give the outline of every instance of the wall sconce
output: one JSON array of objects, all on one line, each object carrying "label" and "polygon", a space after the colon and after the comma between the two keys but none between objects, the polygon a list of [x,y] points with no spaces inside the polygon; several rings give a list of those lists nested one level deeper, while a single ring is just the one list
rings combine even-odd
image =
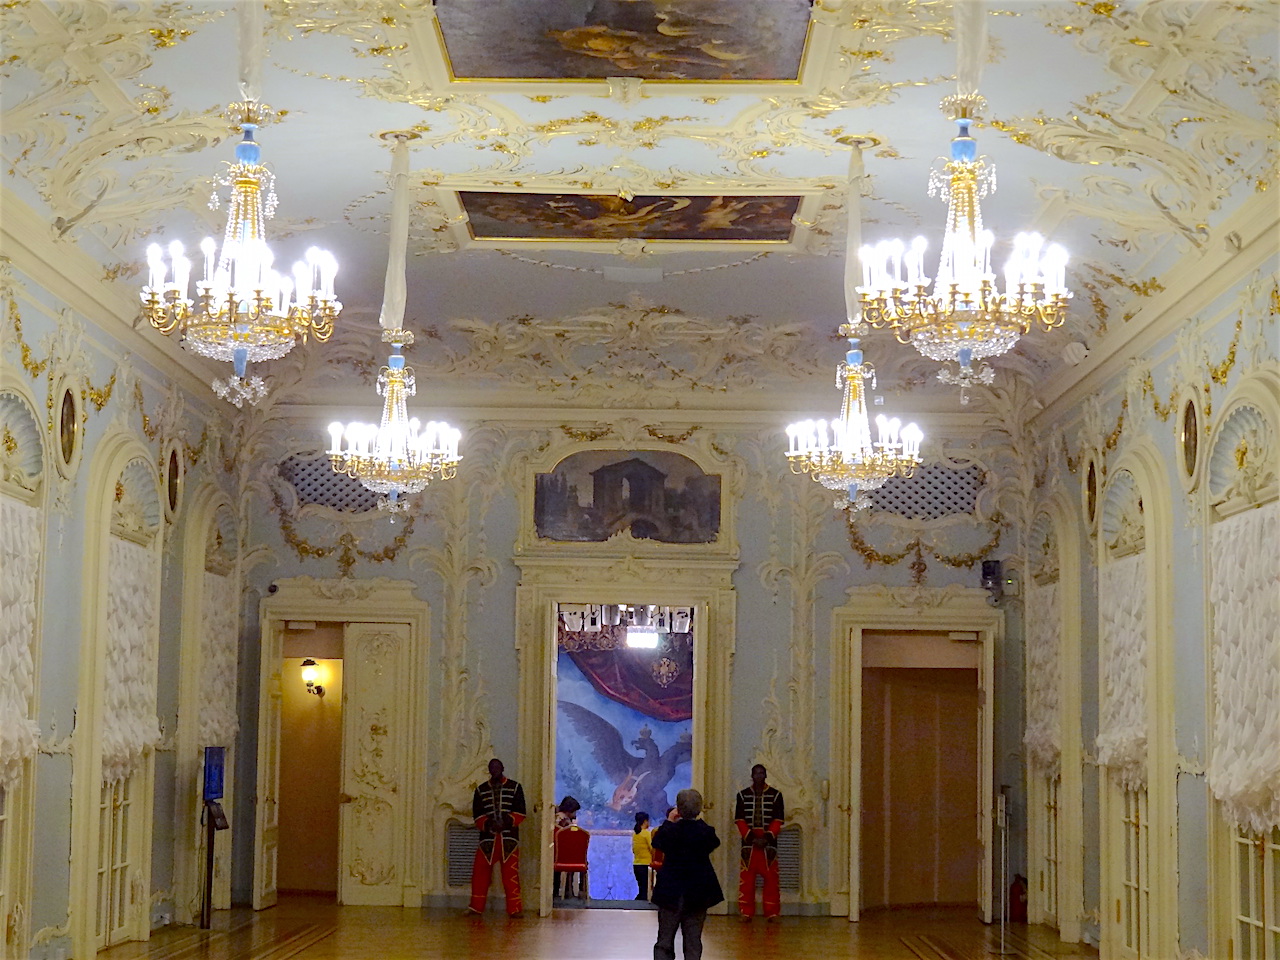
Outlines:
[{"label": "wall sconce", "polygon": [[302,661],[302,678],[306,686],[308,692],[323,698],[325,692],[324,687],[316,682],[319,676],[318,666],[315,659],[307,658]]}]

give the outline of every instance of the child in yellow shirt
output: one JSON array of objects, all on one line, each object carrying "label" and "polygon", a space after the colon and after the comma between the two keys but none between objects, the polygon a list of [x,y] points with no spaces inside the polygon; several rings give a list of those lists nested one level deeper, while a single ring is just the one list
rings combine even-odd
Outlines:
[{"label": "child in yellow shirt", "polygon": [[649,873],[653,852],[651,841],[651,834],[648,830],[649,816],[645,811],[638,811],[635,815],[634,835],[632,840],[633,860],[633,868],[638,890],[635,900],[647,901],[649,897],[648,887]]}]

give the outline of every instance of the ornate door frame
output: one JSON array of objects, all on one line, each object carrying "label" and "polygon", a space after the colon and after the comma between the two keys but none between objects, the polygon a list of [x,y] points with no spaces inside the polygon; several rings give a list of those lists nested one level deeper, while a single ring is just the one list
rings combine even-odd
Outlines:
[{"label": "ornate door frame", "polygon": [[[403,838],[399,862],[394,866],[400,879],[399,903],[406,907],[421,907],[427,865],[427,839],[424,830],[428,736],[426,679],[429,665],[429,607],[414,596],[416,583],[382,577],[360,580],[318,580],[306,576],[274,581],[275,592],[263,600],[260,611],[261,647],[255,814],[253,907],[258,910],[275,904],[276,848],[283,637],[288,620],[370,624],[407,624],[407,654],[399,659],[398,667],[408,672],[398,687],[407,701],[399,705],[411,743],[418,746],[406,753],[398,835]],[[354,747],[344,743],[344,751]]]},{"label": "ornate door frame", "polygon": [[[704,794],[708,813],[714,811],[717,799],[732,796],[729,775],[730,678],[736,626],[736,598],[731,579],[737,562],[670,558],[516,558],[522,573],[516,604],[519,669],[519,767],[529,800],[530,836],[540,837],[539,853],[550,850],[554,805],[555,671],[558,602],[615,604],[627,596],[653,604],[694,606],[694,710],[692,785]],[[551,858],[540,855],[523,861],[526,884],[536,876],[540,917],[551,911]],[[728,844],[723,844],[717,866],[721,876],[729,876]]]},{"label": "ornate door frame", "polygon": [[994,650],[1004,642],[1004,613],[987,604],[987,592],[976,588],[895,588],[873,586],[850,588],[845,604],[832,610],[831,729],[831,803],[840,816],[834,816],[831,837],[830,880],[832,915],[847,915],[851,922],[860,919],[861,861],[860,812],[861,808],[862,696],[862,649],[864,632],[872,630],[940,630],[973,632],[981,646],[979,662],[979,767],[975,819],[983,854],[979,864],[979,906],[984,922],[992,921],[994,729],[993,718]]}]

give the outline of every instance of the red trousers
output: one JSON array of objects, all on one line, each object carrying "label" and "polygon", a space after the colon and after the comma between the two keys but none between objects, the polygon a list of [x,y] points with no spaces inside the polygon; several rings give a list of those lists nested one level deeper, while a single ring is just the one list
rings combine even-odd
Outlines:
[{"label": "red trousers", "polygon": [[779,917],[781,908],[780,897],[779,872],[776,857],[771,861],[767,859],[765,850],[752,847],[747,864],[740,869],[739,910],[740,914],[747,917],[753,916],[755,912],[755,888],[757,875],[763,875],[762,909],[765,917]]},{"label": "red trousers", "polygon": [[[501,879],[504,888],[507,914],[512,915],[522,912],[523,908],[518,870],[519,864],[519,855],[517,850],[503,860],[501,853],[502,843],[494,843],[492,856],[499,864]],[[484,912],[491,879],[493,861],[486,857],[483,849],[477,849],[473,865],[470,908],[478,912]]]}]

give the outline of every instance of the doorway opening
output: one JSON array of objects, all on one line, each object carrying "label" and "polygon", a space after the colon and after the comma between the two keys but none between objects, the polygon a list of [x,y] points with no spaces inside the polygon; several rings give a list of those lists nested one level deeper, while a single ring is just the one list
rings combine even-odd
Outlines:
[{"label": "doorway opening", "polygon": [[[281,692],[278,887],[280,893],[301,894],[336,902],[338,896],[340,852],[339,848],[343,739],[343,623],[289,623],[284,636]],[[304,669],[315,671],[311,684],[305,681]]]},{"label": "doorway opening", "polygon": [[866,910],[912,906],[971,906],[978,911],[982,848],[975,825],[975,800],[979,793],[979,646],[976,635],[921,631],[867,631],[863,636],[862,704],[861,907]]},{"label": "doorway opening", "polygon": [[[555,689],[554,790],[557,812],[552,840],[553,866],[567,868],[553,870],[553,905],[557,908],[651,909],[652,868],[637,869],[637,854],[674,804],[677,791],[691,786],[694,730],[694,607],[631,603],[593,604],[562,602],[557,605]],[[585,879],[574,869],[586,843]]]}]

